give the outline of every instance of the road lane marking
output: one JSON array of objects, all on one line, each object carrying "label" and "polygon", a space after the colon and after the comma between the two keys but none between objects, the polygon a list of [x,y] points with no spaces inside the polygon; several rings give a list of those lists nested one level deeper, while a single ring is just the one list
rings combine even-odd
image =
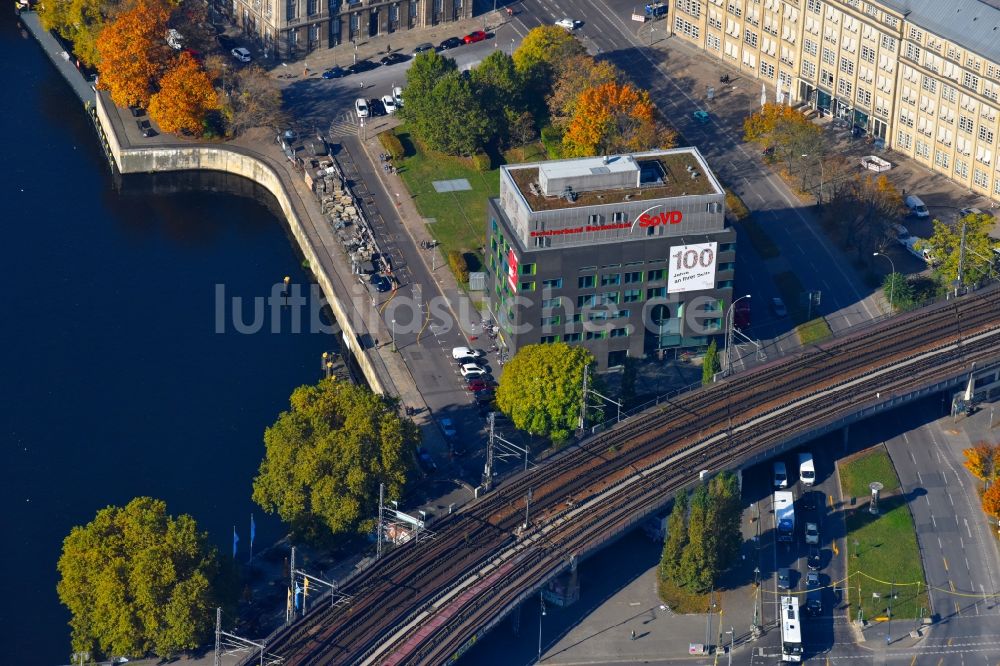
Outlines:
[{"label": "road lane marking", "polygon": [[943,557],[944,567],[946,571],[949,571],[949,568],[947,559]]},{"label": "road lane marking", "polygon": [[970,541],[972,538],[971,529],[970,527],[967,519],[963,519],[965,525],[967,529],[968,534],[970,538]]}]

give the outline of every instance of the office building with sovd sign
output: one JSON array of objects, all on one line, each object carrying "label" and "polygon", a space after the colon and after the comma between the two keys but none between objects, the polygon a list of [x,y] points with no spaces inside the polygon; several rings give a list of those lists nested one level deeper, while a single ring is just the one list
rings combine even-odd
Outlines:
[{"label": "office building with sovd sign", "polygon": [[723,331],[724,309],[731,300],[735,262],[735,231],[724,224],[725,193],[695,147],[630,154],[502,166],[499,198],[489,200],[487,219],[487,286],[490,309],[500,328],[499,339],[511,355],[526,344],[560,342],[585,345],[595,356],[600,369],[622,365],[627,357],[673,356],[679,349],[702,348]]}]

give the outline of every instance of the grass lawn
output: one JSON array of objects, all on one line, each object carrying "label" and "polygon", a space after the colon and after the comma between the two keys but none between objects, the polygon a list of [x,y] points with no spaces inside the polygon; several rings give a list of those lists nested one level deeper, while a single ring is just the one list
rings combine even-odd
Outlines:
[{"label": "grass lawn", "polygon": [[795,327],[802,346],[820,342],[832,336],[832,332],[824,318],[820,317]]},{"label": "grass lawn", "polygon": [[[710,603],[710,594],[699,594],[679,586],[668,580],[663,580],[657,575],[658,585],[658,592],[661,599],[674,612],[680,614],[704,614]],[[721,598],[717,595],[717,599]]]},{"label": "grass lawn", "polygon": [[[499,165],[490,171],[480,172],[473,167],[470,159],[445,155],[427,149],[415,141],[404,125],[394,130],[406,149],[406,156],[397,162],[397,167],[422,217],[435,219],[428,227],[431,235],[440,243],[445,254],[453,249],[465,254],[471,271],[481,270],[482,255],[479,250],[485,242],[487,198],[499,195]],[[538,143],[508,151],[503,157],[506,162],[536,161],[545,158],[545,148]],[[472,190],[439,193],[434,189],[433,180],[467,179]]]},{"label": "grass lawn", "polygon": [[865,498],[870,495],[869,482],[878,481],[884,485],[883,495],[899,490],[899,482],[890,458],[884,448],[879,447],[863,453],[839,465],[842,492],[845,499],[852,497]]},{"label": "grass lawn", "polygon": [[848,514],[846,522],[848,534],[846,539],[850,582],[851,618],[856,619],[859,600],[863,608],[865,620],[887,619],[891,600],[891,615],[892,619],[925,617],[930,614],[926,584],[912,519],[904,497],[897,495],[880,502],[880,515],[874,517],[866,509],[857,509]]}]

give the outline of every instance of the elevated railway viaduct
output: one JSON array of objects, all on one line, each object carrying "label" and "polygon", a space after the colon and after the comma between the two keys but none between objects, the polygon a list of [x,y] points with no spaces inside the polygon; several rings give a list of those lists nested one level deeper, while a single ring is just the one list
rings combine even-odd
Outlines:
[{"label": "elevated railway viaduct", "polygon": [[[351,600],[336,606],[316,600],[309,615],[268,638],[266,652],[281,656],[286,664],[441,664],[455,661],[474,640],[534,591],[577,559],[601,547],[669,500],[675,492],[697,481],[699,471],[732,469],[893,405],[965,383],[973,364],[984,371],[1000,366],[1000,289],[994,288],[893,318],[751,371],[682,395],[573,446],[534,469],[515,475],[474,503],[436,523],[436,538],[403,546],[343,583],[341,589]],[[531,519],[524,527],[528,491],[531,495]]]}]

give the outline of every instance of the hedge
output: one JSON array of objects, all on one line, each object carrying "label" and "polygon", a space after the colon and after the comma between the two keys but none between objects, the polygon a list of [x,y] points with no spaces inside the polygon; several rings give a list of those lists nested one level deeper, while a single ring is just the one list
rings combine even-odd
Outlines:
[{"label": "hedge", "polygon": [[390,131],[379,133],[379,140],[384,149],[390,154],[393,159],[402,159],[405,155],[405,151],[401,141],[394,132]]},{"label": "hedge", "polygon": [[460,283],[467,283],[469,279],[469,271],[467,263],[462,253],[453,250],[448,252],[448,262],[453,272]]},{"label": "hedge", "polygon": [[490,170],[492,165],[489,155],[482,151],[478,151],[471,156],[471,164],[474,169],[479,172],[486,172]]}]

